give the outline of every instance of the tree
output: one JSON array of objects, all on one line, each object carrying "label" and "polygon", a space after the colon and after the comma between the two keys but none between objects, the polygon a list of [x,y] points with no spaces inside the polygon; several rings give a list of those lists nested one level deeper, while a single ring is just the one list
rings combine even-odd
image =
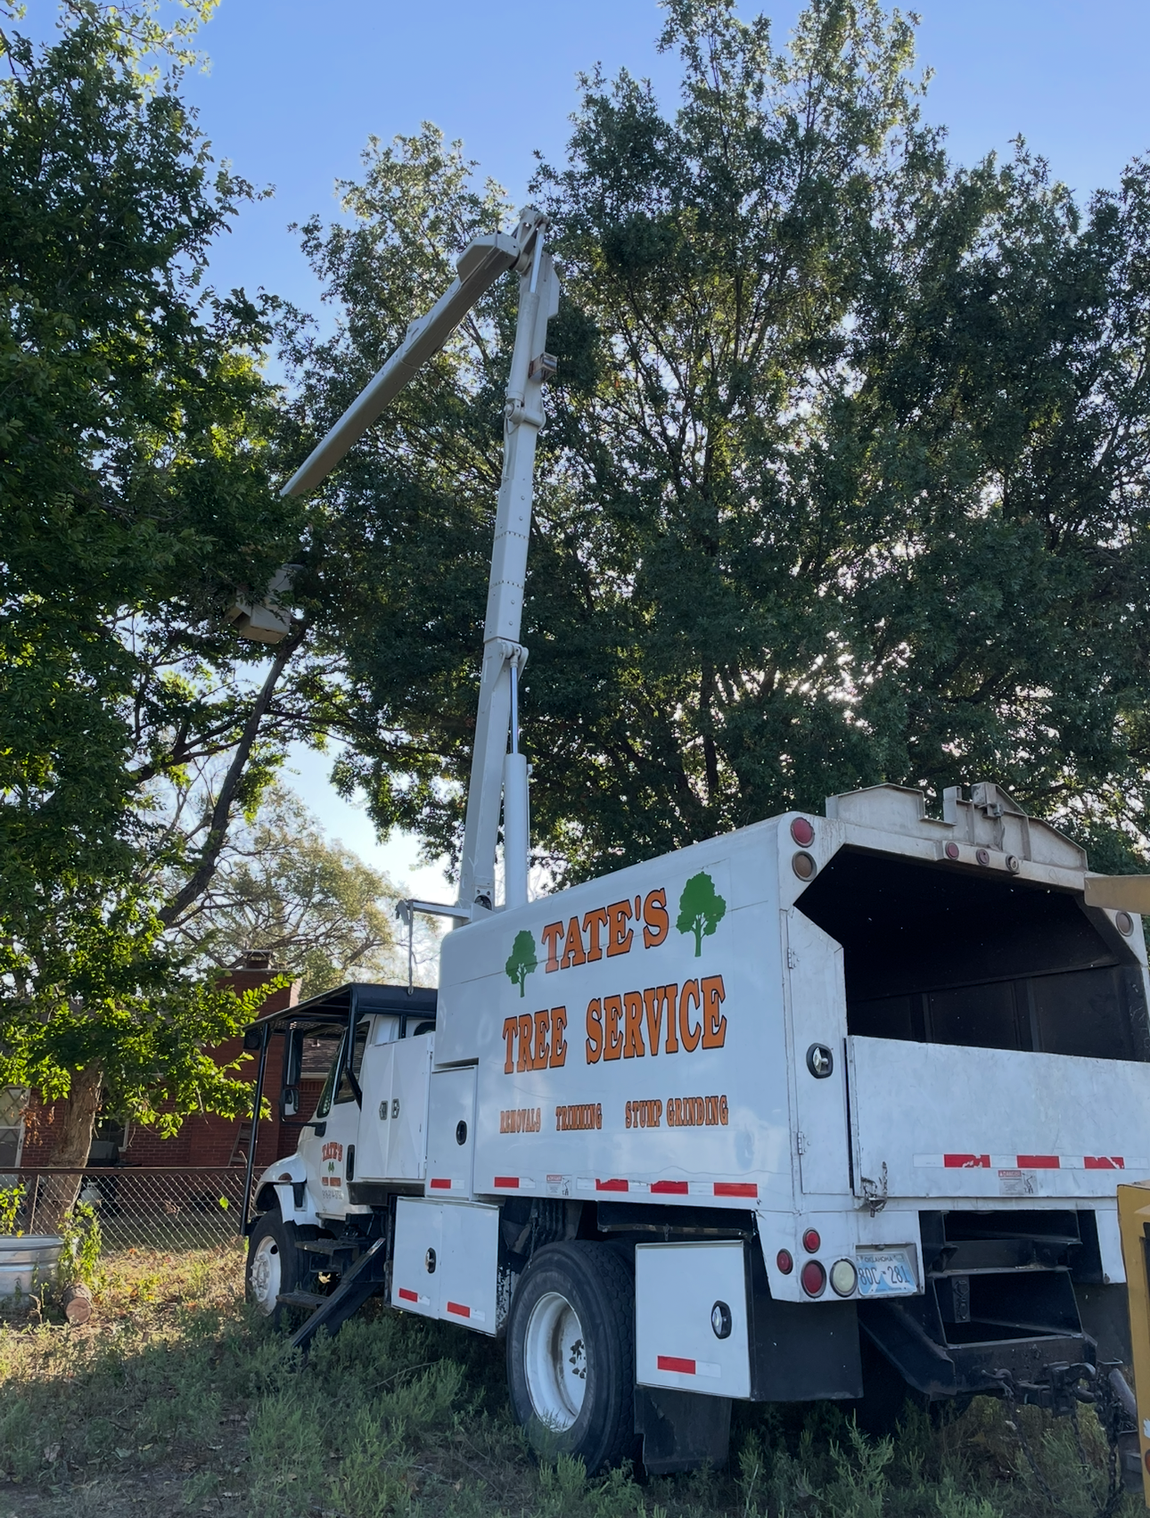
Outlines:
[{"label": "tree", "polygon": [[682,934],[693,934],[695,942],[695,957],[701,957],[702,937],[713,935],[726,912],[726,902],[715,890],[714,883],[709,874],[703,872],[689,878],[685,884],[680,898],[676,929]]},{"label": "tree", "polygon": [[[940,790],[982,774],[997,777],[1033,811],[1122,849],[1146,849],[1148,624],[1150,168],[1135,160],[1118,191],[1078,205],[1025,150],[963,170],[947,162],[942,135],[919,122],[911,24],[870,0],[812,0],[787,51],[774,47],[766,19],[739,22],[729,0],[670,0],[662,45],[682,57],[682,105],[668,116],[641,81],[588,76],[566,163],[541,167],[534,190],[552,216],[565,296],[550,342],[561,360],[543,440],[523,636],[531,652],[521,706],[534,764],[533,828],[560,879],[583,878],[880,779]],[[377,718],[379,737],[359,745],[344,778],[365,784],[379,826],[415,826],[437,851],[457,847],[470,735],[513,293],[507,280],[323,492],[349,611],[343,637],[351,705]],[[330,343],[297,347],[302,414],[333,417],[447,275],[450,255],[501,209],[497,197],[470,188],[465,160],[428,130],[389,149],[370,146],[362,183],[343,187],[351,226],[305,228],[305,245],[345,320]]]},{"label": "tree", "polygon": [[[179,924],[176,940],[194,949],[198,961],[220,967],[234,964],[248,950],[268,951],[274,966],[302,979],[301,994],[308,998],[346,981],[406,981],[406,951],[395,941],[395,908],[400,893],[390,881],[340,844],[329,841],[297,795],[278,783],[268,791],[252,823],[235,832],[211,884]],[[416,940],[415,982],[422,985],[429,971],[434,984],[436,936],[422,927]]]},{"label": "tree", "polygon": [[[260,370],[271,329],[242,291],[223,299],[199,288],[209,246],[252,191],[212,162],[180,97],[165,46],[180,47],[146,3],[123,13],[80,0],[68,5],[57,41],[38,50],[17,32],[0,31],[7,72],[0,84],[0,504],[4,528],[0,615],[0,1082],[34,1086],[65,1105],[54,1162],[82,1164],[102,1098],[148,1122],[166,1099],[178,1114],[208,1106],[234,1115],[250,1103],[250,1090],[199,1053],[234,1029],[251,1008],[203,983],[165,937],[210,883],[236,815],[255,806],[291,738],[321,730],[328,712],[320,669],[306,657],[306,613],[279,646],[260,655],[228,631],[223,614],[237,597],[257,591],[298,549],[305,519],[270,488],[277,395]],[[192,828],[172,826],[164,801],[172,793],[210,803]],[[193,783],[213,763],[223,768],[211,796]],[[149,72],[144,52],[160,47],[159,64]]]},{"label": "tree", "polygon": [[520,997],[524,998],[526,976],[538,968],[537,950],[533,936],[529,930],[521,930],[516,934],[510,955],[505,965],[505,972],[510,980],[519,987]]}]

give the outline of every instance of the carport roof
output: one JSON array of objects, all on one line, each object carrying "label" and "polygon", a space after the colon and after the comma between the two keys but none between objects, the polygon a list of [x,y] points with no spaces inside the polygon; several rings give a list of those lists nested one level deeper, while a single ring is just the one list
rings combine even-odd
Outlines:
[{"label": "carport roof", "polygon": [[294,1025],[344,1023],[353,1012],[370,1014],[379,1012],[434,1017],[437,1003],[437,990],[373,983],[348,983],[335,989],[322,993],[294,1006],[269,1012],[256,1019],[247,1027],[259,1030]]}]

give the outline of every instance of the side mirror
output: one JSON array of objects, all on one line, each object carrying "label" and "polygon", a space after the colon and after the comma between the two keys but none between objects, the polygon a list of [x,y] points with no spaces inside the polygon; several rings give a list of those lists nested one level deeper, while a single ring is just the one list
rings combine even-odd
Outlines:
[{"label": "side mirror", "polygon": [[287,1085],[282,1089],[279,1100],[280,1119],[297,1116],[299,1109],[300,1095],[298,1085]]},{"label": "side mirror", "polygon": [[243,1039],[243,1050],[257,1053],[262,1047],[262,1030],[250,1027],[244,1030]]}]

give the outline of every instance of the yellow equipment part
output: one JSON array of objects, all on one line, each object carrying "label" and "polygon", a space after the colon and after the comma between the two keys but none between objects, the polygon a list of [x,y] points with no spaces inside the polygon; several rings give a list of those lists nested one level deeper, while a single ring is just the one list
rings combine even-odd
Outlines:
[{"label": "yellow equipment part", "polygon": [[1150,1354],[1150,1275],[1147,1270],[1150,1257],[1150,1181],[1118,1186],[1118,1208],[1122,1245],[1127,1281],[1139,1443],[1144,1501],[1150,1508]]}]

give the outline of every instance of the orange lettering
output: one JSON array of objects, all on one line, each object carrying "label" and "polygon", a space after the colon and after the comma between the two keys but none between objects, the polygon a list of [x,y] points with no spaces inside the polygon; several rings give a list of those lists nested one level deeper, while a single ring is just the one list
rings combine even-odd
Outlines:
[{"label": "orange lettering", "polygon": [[504,1069],[505,1073],[511,1073],[513,1068],[514,1046],[515,1037],[518,1026],[518,1017],[511,1017],[504,1020],[503,1033],[506,1039],[506,1059]]},{"label": "orange lettering", "polygon": [[604,1048],[604,1058],[611,1060],[620,1058],[622,1051],[622,1038],[619,1027],[622,1011],[622,1000],[619,995],[603,997],[603,1007],[605,1023]]},{"label": "orange lettering", "polygon": [[565,969],[585,964],[586,956],[583,949],[578,917],[572,917],[568,925],[564,947],[560,962],[560,968]]},{"label": "orange lettering", "polygon": [[593,998],[588,1005],[586,1015],[586,1063],[594,1063],[599,1061],[602,1055],[603,1034],[601,1004],[599,998]]},{"label": "orange lettering", "polygon": [[609,957],[629,952],[634,932],[624,924],[632,917],[632,905],[629,899],[609,905],[606,910],[610,925],[610,930],[607,951]]},{"label": "orange lettering", "polygon": [[679,1049],[676,1026],[676,1009],[678,988],[677,984],[673,983],[669,986],[657,988],[656,995],[662,994],[663,1000],[666,1007],[666,1038],[665,1049],[667,1053],[676,1053]]},{"label": "orange lettering", "polygon": [[702,985],[703,1004],[705,1013],[702,1041],[704,1048],[718,1048],[724,1046],[727,1019],[720,1011],[721,1005],[725,998],[725,990],[722,975],[703,978]]},{"label": "orange lettering", "polygon": [[564,1036],[567,1019],[566,1006],[551,1008],[551,1043],[549,1063],[551,1069],[565,1066],[567,1047]]},{"label": "orange lettering", "polygon": [[643,916],[644,920],[643,939],[645,948],[653,948],[663,944],[669,932],[669,915],[666,908],[666,894],[664,888],[648,893],[643,903]]},{"label": "orange lettering", "polygon": [[625,1025],[623,1051],[623,1057],[643,1057],[646,1052],[642,1038],[641,1023],[643,1011],[643,996],[637,992],[625,992],[623,998],[625,1017]]},{"label": "orange lettering", "polygon": [[683,983],[678,1009],[679,1031],[684,1049],[688,1052],[693,1052],[698,1045],[702,1031],[702,1025],[692,1030],[688,1015],[688,1002],[692,1000],[697,1008],[700,1003],[699,983],[693,979]]},{"label": "orange lettering", "polygon": [[659,1044],[664,1008],[666,1001],[666,987],[656,987],[644,989],[643,996],[645,1007],[648,1045],[652,1055],[657,1055],[659,1051]]},{"label": "orange lettering", "polygon": [[519,1051],[516,1070],[522,1072],[533,1068],[532,1051],[532,1041],[534,1020],[532,1014],[521,1014],[518,1019],[519,1025]]},{"label": "orange lettering", "polygon": [[534,1013],[534,1031],[535,1035],[533,1069],[546,1069],[548,1058],[548,1036],[551,1018],[548,1008]]},{"label": "orange lettering", "polygon": [[588,935],[588,944],[586,952],[586,961],[596,961],[603,957],[600,945],[600,931],[607,925],[608,917],[607,909],[599,908],[588,912],[583,918],[583,929]]},{"label": "orange lettering", "polygon": [[559,940],[563,935],[563,924],[559,922],[546,925],[541,932],[541,936],[547,949],[547,957],[544,970],[548,973],[556,971],[559,967],[557,948]]}]

